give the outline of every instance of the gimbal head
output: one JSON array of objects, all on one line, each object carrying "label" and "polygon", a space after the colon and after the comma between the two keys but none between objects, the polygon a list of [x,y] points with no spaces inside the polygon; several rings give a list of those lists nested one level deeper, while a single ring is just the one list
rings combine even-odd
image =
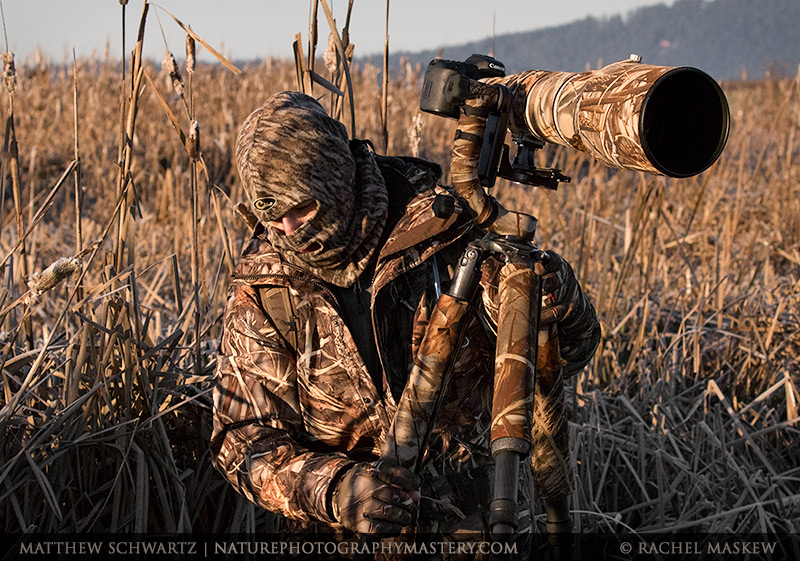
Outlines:
[{"label": "gimbal head", "polygon": [[539,168],[535,166],[534,159],[535,150],[542,148],[545,142],[524,133],[518,138],[514,138],[517,149],[513,164],[509,160],[509,147],[504,144],[502,148],[502,154],[497,175],[518,183],[534,185],[554,190],[558,187],[558,182],[570,182],[571,178],[563,174],[557,168]]}]

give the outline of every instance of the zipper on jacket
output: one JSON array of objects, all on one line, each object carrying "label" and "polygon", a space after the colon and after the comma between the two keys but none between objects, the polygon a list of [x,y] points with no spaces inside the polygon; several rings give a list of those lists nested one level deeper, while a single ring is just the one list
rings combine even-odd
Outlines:
[{"label": "zipper on jacket", "polygon": [[[334,304],[337,312],[341,312],[342,307],[335,294],[326,286],[322,282],[315,280],[313,276],[297,266],[300,275],[288,275],[280,273],[244,274],[232,274],[232,279],[250,281],[265,280],[271,278],[276,278],[283,279],[287,281],[297,280],[301,280],[309,283],[320,289],[330,297]],[[284,263],[284,266],[294,267],[293,265]]]}]

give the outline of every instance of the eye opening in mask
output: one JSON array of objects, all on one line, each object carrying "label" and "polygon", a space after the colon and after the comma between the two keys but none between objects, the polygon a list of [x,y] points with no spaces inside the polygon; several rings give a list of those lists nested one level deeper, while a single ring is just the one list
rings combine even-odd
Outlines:
[{"label": "eye opening in mask", "polygon": [[276,199],[271,197],[265,197],[254,200],[253,205],[255,210],[262,211],[266,211],[273,207],[276,203]]},{"label": "eye opening in mask", "polygon": [[289,235],[297,231],[315,217],[319,209],[319,203],[311,199],[302,202],[290,208],[285,212],[279,216],[267,221],[266,225]]}]

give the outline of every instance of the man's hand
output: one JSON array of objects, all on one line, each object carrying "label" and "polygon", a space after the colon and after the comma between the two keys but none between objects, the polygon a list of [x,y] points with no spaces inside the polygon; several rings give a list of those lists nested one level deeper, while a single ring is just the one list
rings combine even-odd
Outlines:
[{"label": "man's hand", "polygon": [[358,463],[345,474],[335,489],[332,497],[333,513],[339,523],[352,531],[362,533],[399,533],[403,527],[413,524],[418,511],[420,478],[408,469],[378,461],[371,463]]},{"label": "man's hand", "polygon": [[576,279],[572,267],[559,255],[552,251],[543,252],[543,260],[535,262],[535,272],[542,277],[542,304],[540,326],[545,326],[552,323],[564,321],[576,305],[580,303],[581,293],[579,285]]}]

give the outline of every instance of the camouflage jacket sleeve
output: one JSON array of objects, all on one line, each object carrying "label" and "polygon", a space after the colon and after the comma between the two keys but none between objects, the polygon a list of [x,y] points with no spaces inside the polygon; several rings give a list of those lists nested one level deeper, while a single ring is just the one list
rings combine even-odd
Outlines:
[{"label": "camouflage jacket sleeve", "polygon": [[[589,363],[599,343],[601,334],[599,321],[591,301],[576,280],[573,291],[568,296],[570,301],[565,316],[558,321],[558,332],[563,374],[564,378],[577,374]],[[499,301],[497,295],[497,285],[501,264],[492,259],[486,261],[482,268],[482,303],[487,317],[495,326],[497,325]]]},{"label": "camouflage jacket sleeve", "polygon": [[288,518],[304,521],[316,520],[331,524],[336,522],[329,511],[329,486],[354,462],[342,454],[314,451],[312,443],[304,443],[294,356],[259,304],[257,294],[251,286],[231,286],[224,316],[224,332],[219,351],[215,385],[212,445],[212,461],[236,489],[254,503]]},{"label": "camouflage jacket sleeve", "polygon": [[599,344],[601,333],[600,325],[593,304],[576,282],[577,294],[566,317],[558,322],[559,341],[564,377],[570,377],[581,371],[591,360]]}]

